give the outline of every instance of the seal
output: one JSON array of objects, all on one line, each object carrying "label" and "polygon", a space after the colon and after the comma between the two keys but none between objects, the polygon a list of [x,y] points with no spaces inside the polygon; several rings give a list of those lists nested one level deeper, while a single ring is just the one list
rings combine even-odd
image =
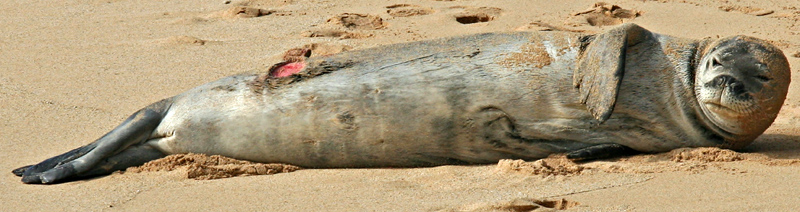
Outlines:
[{"label": "seal", "polygon": [[416,167],[452,164],[485,164],[508,158],[534,160],[556,153],[565,153],[574,161],[614,156],[630,152],[661,152],[684,147],[711,147],[740,148],[750,143],[771,125],[784,102],[790,81],[790,69],[785,56],[779,49],[762,40],[745,36],[695,40],[654,33],[633,24],[625,24],[600,34],[590,35],[566,32],[522,32],[481,34],[385,46],[327,56],[313,57],[306,49],[295,50],[286,61],[272,67],[270,73],[237,75],[214,81],[145,107],[132,115],[120,125],[94,142],[36,164],[13,170],[26,183],[53,183],[105,174],[176,153],[205,153],[259,162],[286,163],[312,168],[364,167]]}]

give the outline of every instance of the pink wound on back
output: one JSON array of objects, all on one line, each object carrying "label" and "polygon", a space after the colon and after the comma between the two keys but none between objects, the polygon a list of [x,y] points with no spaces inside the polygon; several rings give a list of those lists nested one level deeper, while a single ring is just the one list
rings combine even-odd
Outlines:
[{"label": "pink wound on back", "polygon": [[306,65],[304,62],[291,62],[293,63],[288,63],[280,66],[271,71],[270,76],[278,78],[287,77],[296,73],[300,72]]}]

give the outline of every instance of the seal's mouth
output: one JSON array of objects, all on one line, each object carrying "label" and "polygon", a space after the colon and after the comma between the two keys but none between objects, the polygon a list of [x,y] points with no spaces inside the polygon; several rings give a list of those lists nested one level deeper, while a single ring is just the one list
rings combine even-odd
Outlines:
[{"label": "seal's mouth", "polygon": [[698,98],[705,108],[711,112],[727,117],[736,119],[750,115],[753,111],[752,107],[757,100],[753,94],[747,87],[741,77],[737,77],[731,74],[725,73],[718,75],[703,83],[702,89],[697,91]]},{"label": "seal's mouth", "polygon": [[729,107],[723,105],[717,102],[705,102],[704,104],[708,110],[718,114],[723,114],[730,117],[734,117],[743,116],[743,114]]},{"label": "seal's mouth", "polygon": [[753,104],[755,100],[751,94],[745,90],[740,88],[738,89],[734,86],[724,86],[720,87],[706,87],[706,91],[705,95],[699,96],[703,106],[711,112],[731,118],[738,118],[750,115],[753,111],[753,107],[758,106]]}]

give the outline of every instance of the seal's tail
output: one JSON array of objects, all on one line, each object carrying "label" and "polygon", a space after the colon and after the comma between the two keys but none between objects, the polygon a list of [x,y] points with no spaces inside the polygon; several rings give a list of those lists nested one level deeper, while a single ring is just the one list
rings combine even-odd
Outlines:
[{"label": "seal's tail", "polygon": [[138,111],[129,117],[117,127],[92,143],[72,150],[62,154],[45,160],[37,164],[14,169],[12,173],[22,177],[22,183],[52,183],[69,179],[81,178],[109,173],[132,166],[140,165],[151,160],[164,157],[165,154],[147,145],[140,145],[148,140],[165,115],[171,104],[171,100],[165,99]]}]

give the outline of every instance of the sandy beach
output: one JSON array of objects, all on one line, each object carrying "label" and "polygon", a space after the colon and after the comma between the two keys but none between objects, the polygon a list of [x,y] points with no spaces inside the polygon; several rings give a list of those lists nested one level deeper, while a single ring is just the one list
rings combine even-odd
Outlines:
[{"label": "sandy beach", "polygon": [[[80,0],[74,1],[0,1],[0,87],[0,148],[4,152],[0,166],[0,202],[7,211],[148,211],[519,211],[542,210],[593,211],[797,211],[800,207],[800,124],[800,72],[800,1],[791,0],[616,0],[597,5],[597,1],[576,0],[561,2],[538,0],[350,0],[191,0],[185,1]],[[303,169],[287,173],[206,180],[188,179],[186,169],[164,171],[120,172],[102,177],[53,185],[25,185],[10,170],[34,163],[88,143],[106,133],[141,107],[225,76],[249,72],[266,72],[289,49],[311,45],[321,54],[444,37],[489,32],[522,31],[570,31],[597,34],[622,23],[634,23],[658,33],[697,39],[743,34],[768,40],[783,50],[790,62],[793,81],[785,104],[773,125],[751,145],[737,152],[711,148],[681,149],[666,153],[636,156],[574,164],[559,156],[529,162],[506,160],[490,165],[378,169]]]}]

